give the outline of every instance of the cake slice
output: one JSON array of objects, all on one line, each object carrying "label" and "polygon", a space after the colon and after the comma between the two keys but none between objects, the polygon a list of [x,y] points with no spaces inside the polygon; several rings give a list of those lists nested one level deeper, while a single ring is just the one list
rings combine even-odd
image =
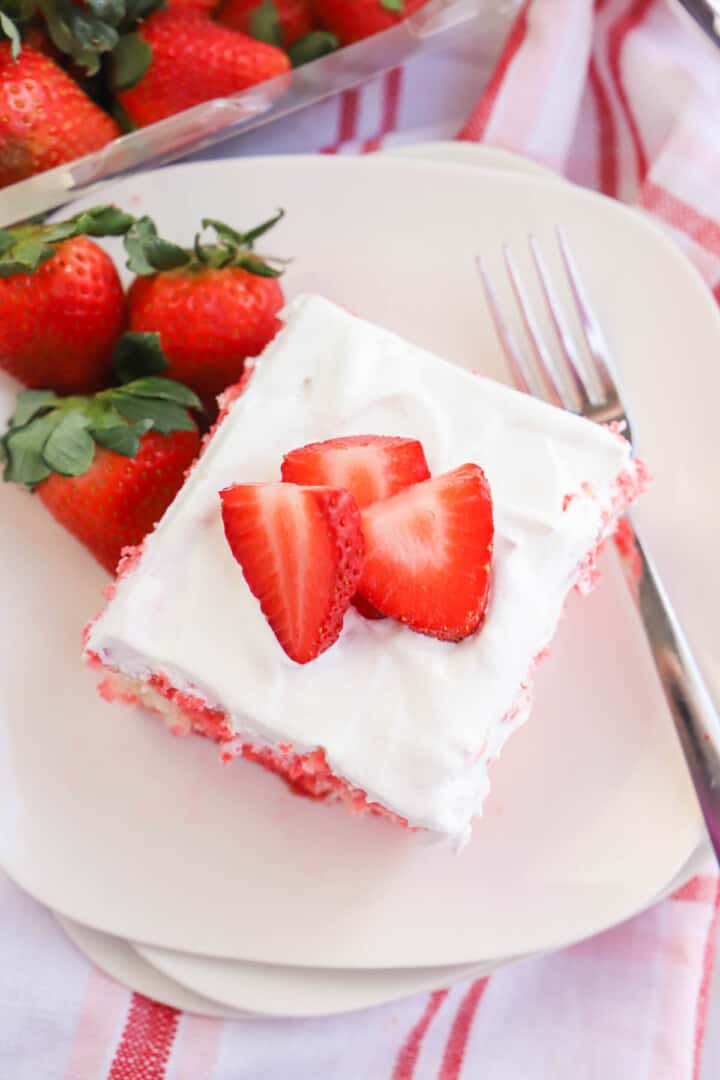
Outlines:
[{"label": "cake slice", "polygon": [[[341,797],[352,809],[377,811],[462,844],[488,790],[488,766],[529,711],[532,670],[554,635],[568,591],[594,585],[597,550],[644,485],[644,473],[620,435],[452,365],[318,297],[297,299],[284,313],[284,328],[260,357],[241,394],[230,394],[220,422],[176,499],[141,549],[126,557],[106,609],[86,630],[86,657],[106,669],[103,695],[139,702],[163,713],[173,733],[198,732],[222,742],[224,758],[239,753],[276,771],[304,794]],[[492,491],[495,534],[489,601],[481,626],[458,642],[414,632],[395,618],[365,618],[360,605],[348,607],[339,639],[309,663],[296,663],[282,648],[232,554],[224,532],[219,493],[235,484],[279,482],[284,455],[309,444],[367,433],[420,440],[433,478],[472,462],[481,467]]]}]

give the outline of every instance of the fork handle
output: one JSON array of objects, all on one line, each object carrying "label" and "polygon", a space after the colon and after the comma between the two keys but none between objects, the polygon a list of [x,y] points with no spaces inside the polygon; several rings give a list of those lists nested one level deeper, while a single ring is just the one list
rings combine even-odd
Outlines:
[{"label": "fork handle", "polygon": [[631,531],[636,558],[620,558],[630,586],[635,595],[656,668],[674,723],[698,798],[716,858],[720,863],[720,718],[655,567],[629,517],[625,519]]}]

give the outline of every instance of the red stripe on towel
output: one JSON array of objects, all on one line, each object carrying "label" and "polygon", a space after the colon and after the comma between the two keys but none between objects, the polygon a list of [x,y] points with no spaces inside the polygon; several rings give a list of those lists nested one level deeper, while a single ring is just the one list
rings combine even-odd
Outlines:
[{"label": "red stripe on towel", "polygon": [[683,232],[696,243],[714,254],[720,255],[720,224],[697,210],[666,189],[653,182],[647,182],[642,189],[638,205],[655,214],[669,225]]},{"label": "red stripe on towel", "polygon": [[489,982],[489,978],[483,978],[475,981],[466,993],[459,1006],[449,1034],[439,1075],[439,1080],[458,1080],[462,1067],[466,1049],[475,1016],[482,997]]},{"label": "red stripe on towel", "polygon": [[629,131],[634,149],[639,183],[643,182],[648,170],[647,159],[636,120],[631,109],[627,93],[623,82],[621,69],[622,51],[628,37],[644,19],[655,0],[636,0],[616,21],[608,33],[608,61],[618,97]]},{"label": "red stripe on towel", "polygon": [[510,65],[524,41],[527,33],[530,0],[528,0],[513,27],[506,42],[505,47],[478,105],[457,137],[469,141],[481,141],[483,137]]},{"label": "red stripe on towel", "polygon": [[380,124],[377,134],[366,140],[363,146],[363,152],[372,152],[380,149],[386,136],[397,129],[399,106],[401,94],[403,73],[401,68],[394,68],[386,73],[383,80],[382,99],[382,112]]},{"label": "red stripe on towel", "polygon": [[180,1014],[176,1009],[155,1002],[138,993],[134,993],[125,1026],[108,1074],[108,1080],[164,1080],[166,1069],[172,1048]]},{"label": "red stripe on towel", "polygon": [[340,101],[340,110],[337,139],[333,144],[322,149],[321,153],[332,154],[338,153],[343,145],[353,140],[356,136],[359,110],[360,92],[358,88],[345,91],[342,95]]},{"label": "red stripe on towel", "polygon": [[409,1033],[399,1052],[392,1076],[392,1080],[412,1080],[423,1040],[431,1022],[448,994],[448,989],[432,992],[422,1014]]}]

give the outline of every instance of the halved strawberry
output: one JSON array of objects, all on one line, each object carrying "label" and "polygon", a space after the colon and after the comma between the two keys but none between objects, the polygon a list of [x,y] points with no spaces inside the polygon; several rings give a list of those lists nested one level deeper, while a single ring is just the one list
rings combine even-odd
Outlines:
[{"label": "halved strawberry", "polygon": [[482,469],[473,464],[466,464],[442,476],[417,484],[382,502],[375,503],[362,512],[362,527],[367,555],[358,591],[373,607],[418,631],[446,640],[457,641],[474,632],[482,620],[487,606],[494,530],[491,493]]},{"label": "halved strawberry", "polygon": [[353,607],[365,618],[371,620],[375,620],[386,619],[385,615],[370,604],[360,593],[356,593],[353,597],[351,602]]},{"label": "halved strawberry", "polygon": [[306,664],[333,644],[341,632],[344,617],[362,572],[364,549],[359,510],[353,497],[348,491],[325,487],[305,487],[284,483],[235,484],[220,492],[224,529],[230,547],[280,644],[291,659]]},{"label": "halved strawberry", "polygon": [[412,484],[428,479],[430,475],[422,446],[418,440],[394,436],[356,435],[314,443],[292,451],[283,458],[282,477],[285,482],[314,485],[329,485],[350,490],[361,509],[381,499],[386,499]]}]

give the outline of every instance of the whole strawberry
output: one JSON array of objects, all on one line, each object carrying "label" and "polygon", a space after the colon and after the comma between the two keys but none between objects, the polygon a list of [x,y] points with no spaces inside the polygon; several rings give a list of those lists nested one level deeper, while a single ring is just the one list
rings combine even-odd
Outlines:
[{"label": "whole strawberry", "polygon": [[98,388],[106,380],[110,366],[112,350],[124,324],[124,292],[115,266],[108,254],[87,236],[121,235],[135,219],[112,207],[99,207],[53,225],[28,225],[0,231],[0,366],[29,387],[48,387],[59,393],[84,393]]},{"label": "whole strawberry", "polygon": [[290,62],[282,50],[219,25],[193,10],[160,10],[144,21],[134,36],[150,48],[151,58],[146,71],[128,81],[116,76],[119,102],[131,121],[139,126],[147,125],[205,101],[233,94],[289,70]]},{"label": "whole strawberry", "polygon": [[343,46],[365,38],[391,27],[413,13],[425,4],[428,0],[312,0],[314,12],[319,24],[335,34]]},{"label": "whole strawberry", "polygon": [[18,395],[14,417],[0,444],[0,454],[5,461],[4,480],[22,483],[34,491],[51,514],[88,549],[108,572],[114,573],[124,547],[138,545],[157,522],[183,483],[185,473],[199,451],[199,434],[187,410],[200,404],[191,392],[171,380],[147,376],[90,397],[58,398],[49,391],[29,390]]},{"label": "whole strawberry", "polygon": [[2,42],[0,46],[0,187],[8,185],[101,148],[122,133],[115,121],[98,107],[53,60],[29,47],[23,47],[17,59],[13,59],[10,43]]},{"label": "whole strawberry", "polygon": [[184,249],[160,240],[150,219],[141,219],[128,232],[124,241],[130,257],[127,265],[139,275],[131,284],[128,294],[128,322],[132,332],[158,332],[168,364],[167,375],[193,388],[212,417],[216,412],[216,396],[242,376],[246,359],[260,353],[280,328],[277,315],[285,300],[277,278],[280,272],[252,251],[253,242],[271,228],[282,214],[277,215],[251,231],[242,234],[219,222],[204,220],[202,226],[214,228],[217,238],[214,244],[203,244],[198,236],[193,249]]},{"label": "whole strawberry", "polygon": [[313,26],[310,0],[225,0],[217,17],[219,22],[230,28],[265,41],[272,41],[287,48],[300,38],[311,32]]}]

